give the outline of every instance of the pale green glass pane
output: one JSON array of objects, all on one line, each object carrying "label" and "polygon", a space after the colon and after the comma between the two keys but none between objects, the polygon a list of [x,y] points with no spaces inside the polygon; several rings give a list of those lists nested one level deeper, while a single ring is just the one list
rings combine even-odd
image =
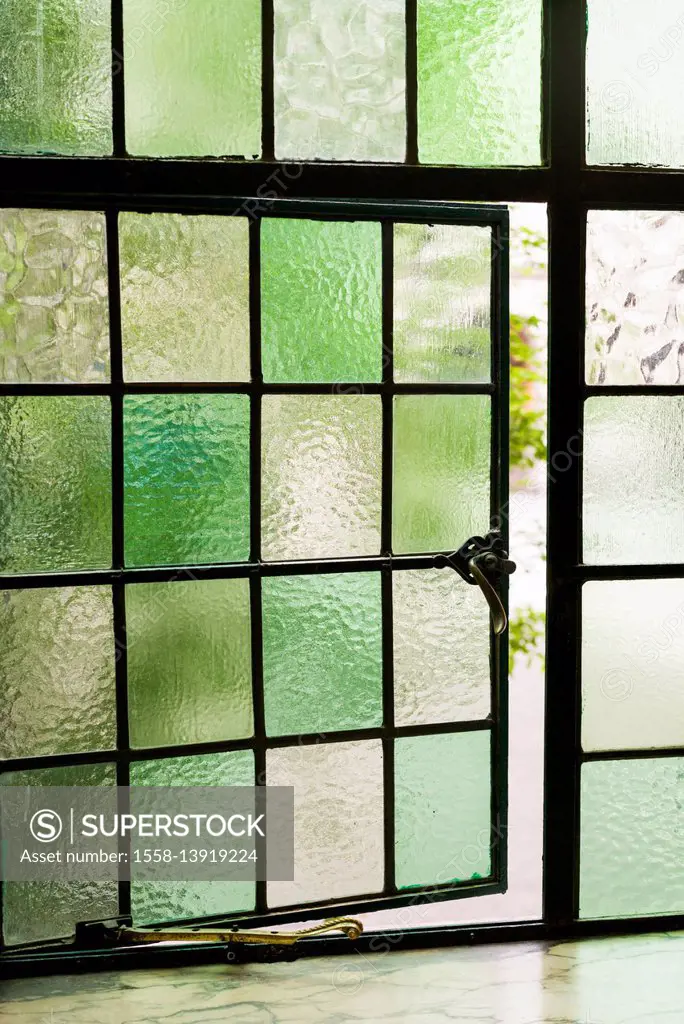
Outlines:
[{"label": "pale green glass pane", "polygon": [[398,571],[393,573],[393,611],[395,720],[398,726],[484,719],[489,715],[491,702],[489,609],[478,587],[468,585],[452,569]]},{"label": "pale green glass pane", "polygon": [[395,844],[397,886],[402,888],[485,878],[491,874],[491,800],[490,731],[475,731],[455,734],[400,738],[395,741]]},{"label": "pale green glass pane", "polygon": [[104,397],[63,396],[21,397],[0,397],[0,572],[11,573],[106,568],[111,565],[111,417],[109,399]]},{"label": "pale green glass pane", "polygon": [[[78,882],[3,882],[3,940],[9,945],[73,937],[77,922],[101,918],[108,919],[118,915],[118,887],[115,881],[100,882],[86,881]],[[0,775],[0,786],[64,786],[115,785],[115,768],[113,764],[99,764],[18,771]]]},{"label": "pale green glass pane", "polygon": [[14,153],[56,153],[68,155],[106,155],[112,153],[112,95],[111,0],[3,0],[0,9],[0,151]]},{"label": "pale green glass pane", "polygon": [[383,763],[381,742],[373,740],[310,745],[270,750],[267,754],[267,780],[269,786],[294,786],[294,881],[268,882],[267,899],[270,907],[311,902],[319,899],[338,898],[381,891],[383,884],[384,864],[383,849]]},{"label": "pale green glass pane", "polygon": [[140,565],[227,562],[247,559],[249,551],[249,399],[245,395],[175,395],[129,396],[124,401],[125,460],[125,548],[127,565]]},{"label": "pale green glass pane", "polygon": [[132,154],[162,157],[220,155],[255,157],[261,152],[261,8],[259,0],[178,0],[160,5],[159,0],[124,0],[125,86],[127,150]]},{"label": "pale green glass pane", "polygon": [[0,757],[8,758],[106,749],[116,745],[116,723],[114,677],[115,656],[112,595],[110,587],[85,587],[33,589],[0,592]]},{"label": "pale green glass pane", "polygon": [[587,159],[590,164],[638,164],[684,167],[684,111],[680,100],[684,84],[684,71],[680,50],[683,27],[681,3],[677,0],[654,0],[645,6],[642,0],[590,0],[588,5],[587,80]]},{"label": "pale green glass pane", "polygon": [[109,379],[109,319],[104,216],[98,213],[8,209],[0,211],[0,380],[11,382],[69,382],[100,383]]},{"label": "pale green glass pane", "polygon": [[492,236],[490,228],[454,225],[396,224],[394,230],[394,377],[399,382],[482,382],[490,380],[491,345],[490,325]]},{"label": "pale green glass pane", "polygon": [[684,804],[684,758],[649,759],[596,762],[583,764],[581,792],[580,911],[581,918],[626,917],[684,913],[684,830],[682,826],[682,808]]},{"label": "pale green glass pane", "polygon": [[394,400],[394,479],[393,546],[396,552],[456,550],[472,535],[481,535],[487,531],[490,519],[490,399],[486,396],[401,396]]},{"label": "pale green glass pane", "polygon": [[121,291],[124,371],[127,381],[249,381],[249,247],[247,218],[235,217],[123,213],[119,217],[121,260]]},{"label": "pale green glass pane", "polygon": [[382,374],[382,305],[381,228],[378,222],[332,222],[281,218],[262,221],[261,260],[263,369],[265,380],[279,382],[378,382]]},{"label": "pale green glass pane", "polygon": [[406,49],[405,0],[335,0],[335,4],[318,0],[275,0],[275,142],[277,159],[369,161],[400,162],[405,158],[406,144],[405,55]]},{"label": "pale green glass pane", "polygon": [[589,582],[582,589],[582,676],[583,682],[582,743],[584,750],[611,750],[684,746],[684,688],[682,684],[682,665],[684,661],[684,580],[656,580]]},{"label": "pale green glass pane", "polygon": [[684,398],[660,396],[595,398],[586,401],[584,435],[584,559],[592,564],[684,562],[684,519],[682,515],[682,496],[684,492],[684,450],[683,446]]},{"label": "pale green glass pane", "polygon": [[374,727],[382,724],[382,656],[381,581],[379,573],[354,573],[265,578],[262,584],[263,601],[264,685],[267,731],[269,735],[289,735]]},{"label": "pale green glass pane", "polygon": [[[255,887],[253,882],[208,881],[149,881],[139,882],[133,881],[131,885],[132,915],[137,925],[254,910]],[[131,764],[131,786],[255,786],[254,755],[250,750],[136,762]]]},{"label": "pale green glass pane", "polygon": [[586,339],[587,382],[601,385],[675,385],[680,383],[684,363],[684,213],[668,211],[596,211],[589,211],[587,232]]},{"label": "pale green glass pane", "polygon": [[330,396],[265,396],[263,402],[262,429],[262,540],[264,557],[270,559],[320,558],[380,554],[381,454],[382,418],[380,396]]},{"label": "pale green glass pane", "polygon": [[200,580],[154,584],[137,584],[126,588],[130,741],[135,748],[245,738],[253,732],[252,709],[249,584],[246,579]]},{"label": "pale green glass pane", "polygon": [[425,0],[418,0],[418,124],[420,161],[424,163],[484,166],[497,165],[533,165],[541,163],[541,80],[542,0]]}]

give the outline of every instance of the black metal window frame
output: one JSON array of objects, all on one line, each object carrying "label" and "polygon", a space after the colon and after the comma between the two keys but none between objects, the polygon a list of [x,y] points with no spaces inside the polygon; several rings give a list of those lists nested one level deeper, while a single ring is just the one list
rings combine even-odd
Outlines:
[{"label": "black metal window frame", "polygon": [[[684,928],[684,914],[627,919],[579,920],[579,776],[583,760],[684,754],[684,749],[582,755],[580,740],[581,690],[581,587],[586,580],[684,577],[684,565],[595,567],[582,564],[582,432],[584,400],[591,395],[682,394],[683,388],[588,387],[584,372],[586,218],[589,209],[684,209],[684,170],[632,167],[587,167],[585,152],[586,130],[585,54],[588,0],[544,0],[542,86],[543,116],[542,167],[476,168],[416,165],[415,0],[408,0],[407,93],[409,148],[405,165],[307,163],[299,165],[275,163],[269,138],[272,103],[272,5],[264,5],[264,151],[259,162],[130,159],[125,156],[122,74],[114,78],[114,158],[0,157],[0,200],[4,206],[68,206],[75,209],[131,208],[213,210],[229,196],[255,196],[256,209],[268,207],[271,194],[304,200],[468,202],[535,202],[547,204],[549,222],[549,409],[547,682],[545,732],[544,848],[543,915],[542,921],[469,927],[424,928],[362,937],[355,948],[380,952],[394,948]],[[198,962],[216,957],[216,950],[192,946],[186,951],[167,950],[85,954],[70,962],[71,968],[131,963]],[[15,973],[65,969],[63,954],[7,956]],[[302,941],[300,955],[350,951],[347,940],[315,939]],[[117,72],[123,41],[121,0],[113,0],[114,65]]]}]

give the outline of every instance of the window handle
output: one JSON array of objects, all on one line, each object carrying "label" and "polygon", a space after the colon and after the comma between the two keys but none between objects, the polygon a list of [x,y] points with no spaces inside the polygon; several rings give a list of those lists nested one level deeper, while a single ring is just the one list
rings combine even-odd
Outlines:
[{"label": "window handle", "polygon": [[516,564],[509,559],[499,531],[492,531],[484,537],[473,536],[452,555],[437,555],[434,562],[437,567],[451,567],[468,583],[479,586],[490,608],[494,633],[499,636],[506,630],[508,623],[506,612],[496,587],[496,581],[499,576],[512,574],[516,569]]}]

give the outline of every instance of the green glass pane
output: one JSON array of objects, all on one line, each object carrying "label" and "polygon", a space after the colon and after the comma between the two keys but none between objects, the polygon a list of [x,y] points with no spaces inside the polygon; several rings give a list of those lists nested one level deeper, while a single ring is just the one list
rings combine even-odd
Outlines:
[{"label": "green glass pane", "polygon": [[0,380],[11,382],[69,382],[100,383],[109,379],[109,351],[107,273],[105,251],[105,222],[103,214],[78,212],[6,209],[0,211]]},{"label": "green glass pane", "polygon": [[114,678],[115,656],[112,595],[109,587],[76,587],[0,591],[0,757],[8,758],[106,749],[116,745],[116,728]]},{"label": "green glass pane", "polygon": [[395,744],[395,847],[397,884],[400,888],[485,878],[491,874],[491,809],[490,731],[479,731],[396,739]]},{"label": "green glass pane", "polygon": [[406,149],[406,17],[404,0],[337,0],[333,3],[321,3],[317,0],[274,0],[275,27],[275,138],[277,159],[403,162]]},{"label": "green glass pane", "polygon": [[125,458],[125,545],[127,565],[140,565],[227,562],[247,559],[249,551],[249,399],[245,395],[175,395],[129,396],[124,401]]},{"label": "green glass pane", "polygon": [[381,742],[374,740],[317,744],[268,750],[266,767],[268,786],[294,786],[294,881],[269,882],[267,886],[268,906],[273,907],[382,891],[384,870],[383,841],[383,759]]},{"label": "green glass pane", "polygon": [[[115,881],[100,882],[86,881],[79,882],[33,881],[31,882],[3,882],[3,937],[6,944],[10,945],[73,937],[77,922],[101,918],[108,919],[118,915],[118,887]],[[113,764],[96,764],[11,772],[0,775],[0,786],[66,786],[115,785],[115,768]]]},{"label": "green glass pane", "polygon": [[127,150],[133,155],[166,156],[230,155],[244,157],[258,157],[261,147],[261,6],[259,0],[184,0],[174,5],[153,0],[124,0],[125,86]]},{"label": "green glass pane", "polygon": [[401,396],[394,400],[394,481],[393,540],[395,552],[455,550],[473,535],[481,535],[487,530],[490,519],[490,399],[486,396]]},{"label": "green glass pane", "polygon": [[130,738],[133,747],[144,747],[205,742],[248,737],[253,731],[252,713],[249,585],[248,580],[210,580],[133,585],[126,588],[126,614],[128,665]]},{"label": "green glass pane", "polygon": [[262,222],[261,260],[263,367],[265,380],[279,382],[379,382],[382,372],[381,228],[379,223],[355,222],[350,223],[268,218]]},{"label": "green glass pane", "polygon": [[0,397],[0,507],[3,511],[0,520],[0,572],[10,573],[105,568],[111,566],[111,416],[109,399],[102,397],[65,396],[23,397]]},{"label": "green glass pane", "polygon": [[420,160],[424,163],[482,166],[539,164],[541,160],[541,82],[542,0],[424,0],[418,0],[418,123]]},{"label": "green glass pane", "polygon": [[394,229],[394,375],[398,382],[470,382],[489,381],[491,340],[490,324],[492,237],[490,228],[453,225],[397,224]]},{"label": "green glass pane", "polygon": [[[255,887],[253,882],[212,881],[208,882],[159,881],[133,881],[131,885],[131,900],[134,923],[137,925],[254,910]],[[249,750],[224,753],[169,758],[131,763],[131,786],[255,786],[254,754]]]},{"label": "green glass pane", "polygon": [[355,573],[268,578],[263,579],[263,641],[264,682],[267,732],[271,735],[290,735],[379,726],[382,722],[382,661],[381,582],[379,573]]},{"label": "green glass pane", "polygon": [[380,396],[264,396],[262,426],[262,537],[264,557],[271,559],[319,558],[380,554],[381,458],[382,416]]},{"label": "green glass pane", "polygon": [[124,375],[128,381],[246,381],[250,378],[249,342],[249,250],[247,218],[236,217],[122,213],[119,218]]},{"label": "green glass pane", "polygon": [[684,830],[682,826],[682,808],[684,804],[684,758],[664,758],[591,762],[583,765],[581,792],[580,911],[581,918],[626,917],[684,913]]},{"label": "green glass pane", "polygon": [[0,151],[32,154],[45,152],[69,155],[106,155],[112,153],[112,94],[111,5],[110,0],[3,0],[0,9]]}]

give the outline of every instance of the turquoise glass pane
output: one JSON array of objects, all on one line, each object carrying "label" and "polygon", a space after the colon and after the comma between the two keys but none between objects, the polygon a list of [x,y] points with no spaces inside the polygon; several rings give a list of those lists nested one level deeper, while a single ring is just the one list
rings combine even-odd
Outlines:
[{"label": "turquoise glass pane", "polygon": [[227,562],[247,559],[249,551],[249,399],[245,395],[170,395],[128,396],[124,403],[125,457],[125,550],[127,565],[140,565]]},{"label": "turquoise glass pane", "polygon": [[382,721],[382,661],[381,582],[379,573],[331,574],[265,578],[262,585],[263,605],[264,682],[267,732],[271,735],[310,733],[378,726]]},{"label": "turquoise glass pane", "polygon": [[267,382],[329,382],[380,381],[382,372],[381,253],[381,229],[379,223],[355,222],[332,222],[285,218],[277,219],[267,218],[261,223],[263,371]]}]

